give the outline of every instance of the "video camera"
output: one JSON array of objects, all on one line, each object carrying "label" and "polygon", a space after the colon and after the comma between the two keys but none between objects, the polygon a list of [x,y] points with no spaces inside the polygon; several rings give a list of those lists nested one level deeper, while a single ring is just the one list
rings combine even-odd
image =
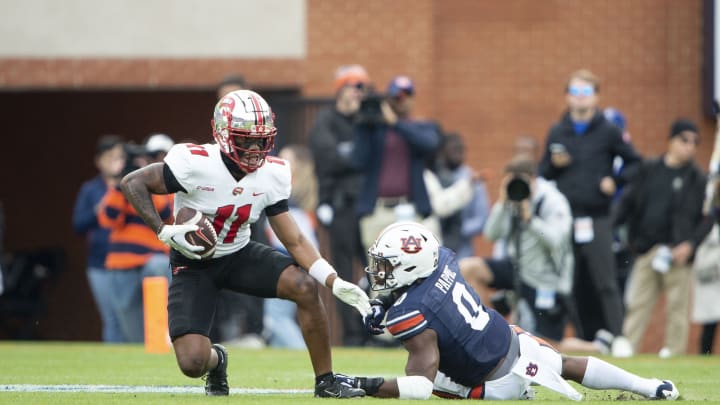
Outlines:
[{"label": "video camera", "polygon": [[357,116],[356,123],[367,124],[380,124],[386,122],[382,112],[381,104],[386,99],[385,95],[375,92],[371,87],[367,93],[367,94],[361,101]]},{"label": "video camera", "polygon": [[142,167],[147,163],[145,157],[146,153],[146,149],[144,145],[140,145],[130,142],[132,143],[126,143],[124,147],[126,158],[124,167],[121,173],[122,178],[123,177],[133,171],[138,169]]}]

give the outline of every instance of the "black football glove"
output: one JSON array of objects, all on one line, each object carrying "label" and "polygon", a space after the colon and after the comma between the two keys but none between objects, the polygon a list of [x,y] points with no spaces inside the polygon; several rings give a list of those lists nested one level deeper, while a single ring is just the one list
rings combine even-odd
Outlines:
[{"label": "black football glove", "polygon": [[353,377],[341,374],[336,374],[335,377],[342,384],[350,386],[354,388],[358,388],[363,389],[368,396],[374,396],[378,392],[380,387],[385,381],[383,377]]},{"label": "black football glove", "polygon": [[382,323],[384,319],[386,311],[382,301],[376,298],[370,301],[370,309],[363,319],[365,327],[368,332],[373,335],[378,335],[383,334],[385,326]]}]

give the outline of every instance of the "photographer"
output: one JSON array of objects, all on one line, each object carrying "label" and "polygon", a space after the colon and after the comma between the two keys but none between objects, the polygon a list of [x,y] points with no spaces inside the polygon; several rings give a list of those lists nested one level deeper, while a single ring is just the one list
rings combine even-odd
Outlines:
[{"label": "photographer", "polygon": [[[479,282],[494,288],[514,290],[517,298],[516,316],[518,325],[536,335],[551,341],[567,351],[597,352],[607,349],[608,342],[590,342],[577,339],[563,339],[565,326],[573,309],[568,298],[572,288],[573,272],[573,261],[571,241],[571,231],[572,217],[567,199],[551,184],[535,175],[535,163],[526,156],[518,156],[508,163],[501,184],[498,201],[493,206],[487,221],[484,233],[487,238],[494,241],[502,239],[507,242],[509,258],[508,262],[494,261],[479,264],[477,258],[464,259],[459,263],[464,277],[475,284]],[[613,339],[606,332],[605,340]]]},{"label": "photographer", "polygon": [[380,101],[376,95],[370,95],[361,103],[359,119],[354,128],[354,146],[352,154],[352,164],[364,174],[364,180],[357,201],[357,213],[360,218],[361,239],[365,252],[371,246],[375,237],[384,227],[398,220],[421,220],[432,213],[432,209],[422,174],[427,161],[438,148],[442,138],[435,122],[414,120],[411,116],[415,94],[415,87],[411,79],[405,76],[397,76],[388,85],[386,96]]}]

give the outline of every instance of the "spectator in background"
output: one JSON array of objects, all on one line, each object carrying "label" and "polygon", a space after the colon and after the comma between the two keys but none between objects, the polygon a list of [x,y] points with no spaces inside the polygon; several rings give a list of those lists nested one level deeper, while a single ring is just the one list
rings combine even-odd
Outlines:
[{"label": "spectator in background", "polygon": [[691,321],[703,325],[699,341],[699,354],[712,355],[718,321],[720,321],[720,305],[717,305],[717,298],[720,294],[720,228],[716,225],[703,242],[697,247],[693,265],[694,279],[692,313]]},{"label": "spectator in background", "polygon": [[162,162],[167,153],[175,143],[173,139],[167,135],[162,133],[154,133],[148,137],[145,143],[145,154],[147,157],[149,163]]},{"label": "spectator in background", "polygon": [[87,264],[86,272],[89,284],[102,324],[102,340],[107,343],[118,343],[124,340],[118,317],[114,313],[110,299],[114,287],[110,273],[106,271],[105,264],[109,242],[109,230],[101,227],[98,221],[98,212],[101,200],[109,189],[114,189],[118,182],[125,163],[125,156],[122,137],[114,135],[104,135],[98,139],[94,160],[95,165],[99,173],[93,178],[82,185],[76,199],[72,217],[72,223],[74,231],[79,234],[85,236],[87,243]]},{"label": "spectator in background", "polygon": [[[612,249],[614,254],[620,295],[624,297],[625,288],[629,274],[632,268],[632,254],[629,249],[627,235],[627,226],[619,226],[614,228]],[[617,109],[612,107],[608,107],[603,110],[604,117],[610,122],[616,125],[622,132],[623,140],[629,144],[631,141],[631,136],[627,128],[627,122],[625,116]],[[624,164],[623,160],[620,156],[616,156],[613,162],[613,172],[614,176],[620,176],[624,168]],[[620,198],[623,188],[622,186],[618,186],[613,199],[613,203],[616,203]]]},{"label": "spectator in background", "polygon": [[[529,135],[520,135],[516,137],[512,147],[512,154],[513,158],[521,156],[531,160],[537,164],[540,158],[540,150],[541,148],[536,137]],[[503,260],[507,258],[507,242],[503,239],[498,239],[493,243],[492,260]],[[538,173],[536,176],[542,178]],[[495,296],[499,299],[499,294]],[[549,183],[554,185],[554,182]]]},{"label": "spectator in background", "polygon": [[527,154],[521,154],[512,159],[508,164],[498,192],[498,199],[493,206],[484,233],[487,238],[494,241],[501,239],[507,242],[509,258],[503,261],[493,260],[485,262],[479,257],[468,258],[458,261],[463,277],[479,292],[486,286],[516,292],[516,324],[537,336],[548,340],[561,351],[607,353],[613,337],[606,331],[600,330],[592,342],[575,338],[565,338],[565,326],[575,315],[575,308],[571,298],[574,264],[571,239],[572,217],[567,199],[549,182],[535,176],[536,164]]},{"label": "spectator in background", "polygon": [[[351,166],[350,157],[353,143],[353,127],[363,97],[370,82],[368,74],[361,65],[345,65],[338,68],[335,75],[335,105],[319,111],[309,135],[318,187],[318,195],[317,220],[327,229],[333,264],[343,279],[357,281],[362,277],[354,272],[356,262],[362,264],[365,260],[365,254],[360,243],[358,220],[355,208],[361,184],[361,175]],[[343,344],[347,346],[363,345],[366,339],[366,335],[356,311],[345,305],[337,305],[343,328]]]},{"label": "spectator in background", "polygon": [[[614,178],[612,167],[615,156],[622,156],[627,171],[641,160],[631,145],[623,141],[621,131],[614,125],[608,122],[597,108],[599,87],[597,76],[586,70],[580,70],[571,74],[566,87],[566,98],[568,109],[548,133],[539,172],[544,178],[555,181],[558,188],[569,201],[573,216],[575,271],[574,293],[581,324],[576,326],[581,337],[589,341],[599,329],[607,329],[616,337],[613,342],[612,355],[619,357],[632,356],[632,351],[629,342],[622,335],[623,303],[618,288],[612,245],[612,230],[609,215],[612,198],[618,186],[626,182],[622,175]],[[602,318],[591,315],[599,305],[602,309]]]},{"label": "spectator in background", "polygon": [[[262,336],[264,325],[264,298],[237,293],[229,290],[220,290],[215,316],[217,321],[213,323],[213,328],[211,335],[213,341],[221,341],[236,347],[258,349],[266,346]],[[218,100],[231,91],[248,89],[247,83],[243,75],[232,74],[224,77],[218,85],[216,95]],[[265,215],[263,212],[260,219],[251,225],[251,240],[268,245],[268,241],[264,229]]]},{"label": "spectator in background", "polygon": [[5,216],[2,201],[0,201],[0,296],[2,296],[5,290],[4,278],[3,276],[5,265],[4,260],[4,244],[5,222]]},{"label": "spectator in background", "polygon": [[720,321],[720,308],[717,304],[717,297],[720,293],[720,180],[715,176],[713,197],[710,209],[715,217],[717,223],[711,232],[697,250],[693,269],[696,275],[693,297],[694,301],[692,315],[692,321],[702,324],[702,330],[700,338],[700,354],[712,354],[717,328]]},{"label": "spectator in background", "polygon": [[386,226],[399,220],[420,220],[432,214],[432,209],[424,181],[423,174],[427,160],[440,146],[441,138],[437,123],[412,119],[412,112],[416,87],[408,76],[396,76],[388,85],[386,96],[379,105],[378,117],[363,117],[355,128],[354,147],[352,157],[353,165],[365,175],[364,180],[357,203],[357,212],[360,218],[360,229],[362,244],[365,251],[372,245],[377,234]]},{"label": "spectator in background", "polygon": [[[464,207],[470,203],[473,197],[473,184],[474,178],[469,178],[461,179],[450,185],[444,188],[438,177],[430,168],[426,168],[423,172],[423,178],[432,209],[432,213],[421,221],[422,224],[432,231],[435,235],[442,235],[441,221],[453,215],[461,213]],[[437,238],[442,242],[441,236]]]},{"label": "spectator in background", "polygon": [[624,334],[629,338],[634,350],[638,349],[658,298],[663,291],[666,295],[665,343],[659,355],[664,358],[685,353],[687,344],[689,327],[688,316],[692,273],[691,267],[696,247],[705,239],[713,224],[702,212],[707,179],[703,172],[693,161],[700,138],[696,125],[689,120],[679,119],[672,124],[666,153],[662,157],[645,160],[624,192],[613,218],[615,224],[628,223],[630,247],[637,256],[627,285],[626,302],[626,312],[623,328]]},{"label": "spectator in background", "polygon": [[237,90],[247,89],[248,87],[244,76],[237,74],[232,74],[224,77],[217,87],[216,95],[218,99],[222,98],[226,94],[231,92]]},{"label": "spectator in background", "polygon": [[515,140],[513,146],[513,156],[524,155],[530,159],[535,162],[539,162],[540,158],[540,152],[541,148],[538,142],[537,138],[531,135],[519,135]]},{"label": "spectator in background", "polygon": [[[291,144],[282,148],[277,156],[284,159],[290,164],[292,177],[291,184],[292,188],[289,200],[289,213],[297,224],[299,229],[316,249],[320,246],[316,236],[315,223],[313,213],[317,205],[317,188],[311,152],[305,145]],[[306,348],[304,340],[296,318],[297,306],[294,302],[277,298],[269,298],[264,300],[264,335],[270,346],[297,349],[302,349]],[[267,220],[265,227],[270,246],[287,255],[289,254],[284,246],[275,234]]]},{"label": "spectator in background", "polygon": [[[109,273],[112,289],[109,293],[113,313],[118,319],[122,334],[123,342],[142,342],[144,338],[144,322],[142,282],[145,277],[160,276],[170,279],[169,248],[158,239],[155,231],[147,226],[134,208],[125,197],[117,184],[107,191],[100,204],[98,218],[99,224],[109,230],[109,245],[105,266]],[[125,151],[127,156],[123,174],[147,166],[148,162],[145,146],[126,145]],[[153,195],[152,200],[163,221],[172,223],[173,201],[172,195]]]},{"label": "spectator in background", "polygon": [[435,162],[435,172],[443,188],[449,187],[459,181],[467,182],[471,189],[472,199],[459,211],[440,220],[442,240],[443,245],[455,251],[458,259],[475,255],[473,243],[474,237],[481,234],[488,215],[489,207],[487,192],[484,183],[474,174],[474,170],[465,164],[465,145],[462,138],[456,132],[443,136],[443,140],[438,157]]}]

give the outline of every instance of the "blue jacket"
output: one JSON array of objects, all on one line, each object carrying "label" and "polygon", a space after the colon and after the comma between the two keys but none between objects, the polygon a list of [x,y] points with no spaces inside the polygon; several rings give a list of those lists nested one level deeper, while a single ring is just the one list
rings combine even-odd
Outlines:
[{"label": "blue jacket", "polygon": [[[416,210],[421,216],[426,217],[431,214],[432,210],[423,177],[423,171],[426,166],[426,162],[439,147],[441,140],[439,129],[436,123],[427,121],[411,121],[403,120],[397,122],[392,128],[407,141],[410,154],[410,170],[411,192],[410,199],[414,204]],[[355,126],[354,139],[354,148],[352,158],[352,163],[356,168],[364,173],[365,177],[356,207],[357,212],[360,217],[371,214],[374,209],[378,194],[379,179],[384,150],[386,133],[389,127],[385,124],[375,125],[359,124]]]},{"label": "blue jacket", "polygon": [[86,236],[88,248],[87,266],[90,267],[104,268],[109,245],[109,230],[100,227],[97,217],[96,207],[107,192],[107,185],[100,175],[84,183],[81,188],[76,199],[72,219],[72,226],[76,233]]}]

